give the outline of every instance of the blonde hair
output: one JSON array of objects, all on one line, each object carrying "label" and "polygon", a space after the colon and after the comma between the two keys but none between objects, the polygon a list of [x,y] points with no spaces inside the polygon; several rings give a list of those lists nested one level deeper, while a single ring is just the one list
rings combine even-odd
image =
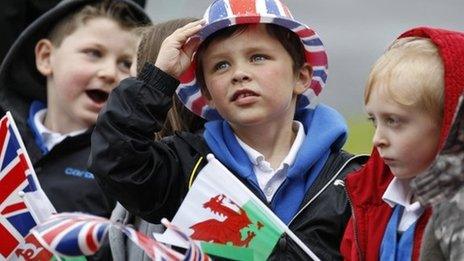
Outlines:
[{"label": "blonde hair", "polygon": [[417,37],[404,37],[396,40],[382,56],[375,63],[369,75],[364,94],[364,102],[367,104],[373,89],[378,88],[398,103],[407,106],[417,106],[442,119],[444,102],[444,66],[438,50],[434,43],[430,39]]}]

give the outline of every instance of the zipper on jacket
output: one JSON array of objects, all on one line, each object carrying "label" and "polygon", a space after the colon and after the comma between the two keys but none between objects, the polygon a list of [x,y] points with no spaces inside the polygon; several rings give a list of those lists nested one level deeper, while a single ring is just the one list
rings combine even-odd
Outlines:
[{"label": "zipper on jacket", "polygon": [[290,225],[297,216],[303,212],[318,196],[324,192],[327,187],[332,184],[337,177],[338,177],[341,172],[346,166],[349,163],[354,159],[365,155],[357,155],[352,157],[347,160],[324,186],[319,192],[318,192],[298,211],[290,221],[287,226],[289,227]]},{"label": "zipper on jacket", "polygon": [[353,227],[355,244],[358,252],[360,256],[360,260],[365,260],[364,257],[364,253],[362,252],[360,247],[356,222],[356,219],[353,204],[351,200],[350,193],[349,195],[348,190],[346,186],[346,178],[345,180],[345,185],[344,189],[347,196],[348,201],[350,205],[351,211],[351,216],[353,220]]}]

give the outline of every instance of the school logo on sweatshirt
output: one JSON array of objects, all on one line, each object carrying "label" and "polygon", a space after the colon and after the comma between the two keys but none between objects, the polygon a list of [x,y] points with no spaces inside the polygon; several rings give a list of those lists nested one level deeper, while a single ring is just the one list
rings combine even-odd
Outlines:
[{"label": "school logo on sweatshirt", "polygon": [[66,167],[64,172],[65,172],[66,175],[78,177],[88,179],[94,179],[94,175],[91,173],[85,170],[81,170],[74,168],[70,167]]}]

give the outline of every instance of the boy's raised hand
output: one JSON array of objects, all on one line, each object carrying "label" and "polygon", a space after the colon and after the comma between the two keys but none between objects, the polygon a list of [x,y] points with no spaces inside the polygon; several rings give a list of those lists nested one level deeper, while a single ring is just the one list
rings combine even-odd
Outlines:
[{"label": "boy's raised hand", "polygon": [[178,79],[186,69],[190,66],[193,53],[199,43],[199,38],[193,36],[200,31],[205,20],[199,20],[188,24],[178,29],[164,40],[161,46],[155,65],[160,69]]}]

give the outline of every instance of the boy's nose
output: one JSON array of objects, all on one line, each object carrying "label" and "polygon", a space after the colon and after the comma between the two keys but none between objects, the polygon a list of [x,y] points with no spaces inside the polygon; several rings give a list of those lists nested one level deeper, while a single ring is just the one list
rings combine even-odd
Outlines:
[{"label": "boy's nose", "polygon": [[378,126],[375,130],[372,140],[374,146],[377,147],[383,147],[389,144],[388,143],[388,142],[384,135],[379,127]]},{"label": "boy's nose", "polygon": [[251,78],[249,74],[242,70],[238,70],[236,71],[235,71],[232,79],[232,83],[236,84],[239,83],[246,82],[251,80]]},{"label": "boy's nose", "polygon": [[117,65],[116,64],[104,63],[97,73],[97,76],[102,79],[106,82],[111,84],[117,81],[118,75]]}]

